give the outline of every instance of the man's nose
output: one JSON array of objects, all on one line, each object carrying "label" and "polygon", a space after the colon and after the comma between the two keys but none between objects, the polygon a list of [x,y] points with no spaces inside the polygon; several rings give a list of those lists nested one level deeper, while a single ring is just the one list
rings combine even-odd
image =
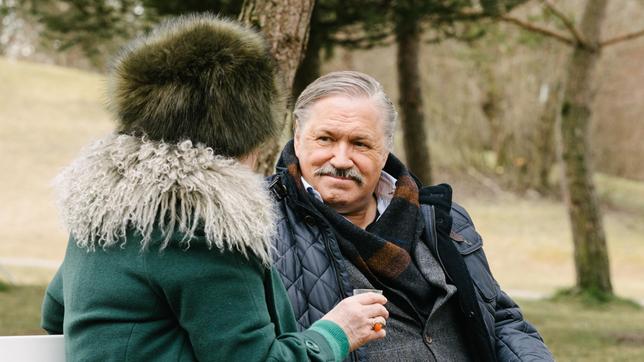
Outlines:
[{"label": "man's nose", "polygon": [[340,143],[335,147],[333,157],[330,162],[332,166],[338,169],[348,169],[354,166],[353,162],[350,156],[350,148],[346,144]]}]

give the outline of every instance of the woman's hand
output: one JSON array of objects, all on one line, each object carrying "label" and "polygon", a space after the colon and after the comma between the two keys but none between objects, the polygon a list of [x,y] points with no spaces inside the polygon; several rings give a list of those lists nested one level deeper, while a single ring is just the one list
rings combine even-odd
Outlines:
[{"label": "woman's hand", "polygon": [[323,317],[320,319],[329,320],[339,325],[343,330],[347,336],[350,344],[350,352],[373,340],[384,338],[386,334],[385,328],[374,328],[375,323],[379,323],[384,327],[389,314],[384,305],[388,301],[384,296],[376,293],[364,293],[344,299]]}]

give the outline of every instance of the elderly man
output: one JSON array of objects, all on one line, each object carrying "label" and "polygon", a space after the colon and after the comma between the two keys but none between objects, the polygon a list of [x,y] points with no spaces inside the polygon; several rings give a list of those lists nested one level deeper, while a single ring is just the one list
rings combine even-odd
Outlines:
[{"label": "elderly man", "polygon": [[451,188],[446,184],[425,188],[391,152],[397,113],[378,82],[366,74],[345,71],[331,73],[316,80],[303,91],[295,105],[295,137],[283,150],[276,173],[270,180],[270,187],[281,212],[274,252],[275,264],[287,289],[300,329],[307,328],[355,289],[381,289],[389,301],[386,306],[390,313],[386,338],[368,345],[352,355],[350,360],[387,361],[548,361],[553,358],[535,328],[524,320],[518,306],[501,290],[491,274],[482,248],[482,241],[466,211],[451,201]]}]

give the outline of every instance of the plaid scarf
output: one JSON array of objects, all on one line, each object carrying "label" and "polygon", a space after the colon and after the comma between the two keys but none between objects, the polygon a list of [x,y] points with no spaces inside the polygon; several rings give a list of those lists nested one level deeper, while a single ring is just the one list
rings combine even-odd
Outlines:
[{"label": "plaid scarf", "polygon": [[396,188],[390,204],[380,217],[365,229],[356,226],[334,210],[306,192],[302,183],[299,162],[290,143],[285,148],[280,162],[284,163],[298,190],[298,198],[312,205],[326,220],[333,230],[343,255],[361,271],[375,288],[382,289],[386,297],[421,324],[427,319],[439,291],[431,287],[414,262],[411,256],[423,230],[424,224],[419,206],[419,190],[417,184],[404,165],[394,156],[390,154],[384,169],[388,173],[397,179]]}]

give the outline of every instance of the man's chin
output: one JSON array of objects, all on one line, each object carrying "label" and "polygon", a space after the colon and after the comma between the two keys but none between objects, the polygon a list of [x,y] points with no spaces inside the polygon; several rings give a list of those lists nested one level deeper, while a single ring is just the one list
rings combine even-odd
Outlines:
[{"label": "man's chin", "polygon": [[359,197],[362,193],[360,189],[359,189],[354,182],[354,186],[348,189],[332,188],[321,188],[320,194],[324,203],[332,208],[337,212],[341,214],[345,214],[354,212],[357,210],[361,209],[366,202]]},{"label": "man's chin", "polygon": [[344,214],[351,211],[353,208],[352,202],[348,200],[329,199],[324,201],[326,205],[327,205],[333,209],[337,212],[341,214]]},{"label": "man's chin", "polygon": [[350,189],[330,188],[325,188],[321,190],[318,190],[324,202],[329,205],[337,205],[339,206],[344,205],[348,205],[356,201],[349,196],[356,193],[358,191],[354,188]]}]

